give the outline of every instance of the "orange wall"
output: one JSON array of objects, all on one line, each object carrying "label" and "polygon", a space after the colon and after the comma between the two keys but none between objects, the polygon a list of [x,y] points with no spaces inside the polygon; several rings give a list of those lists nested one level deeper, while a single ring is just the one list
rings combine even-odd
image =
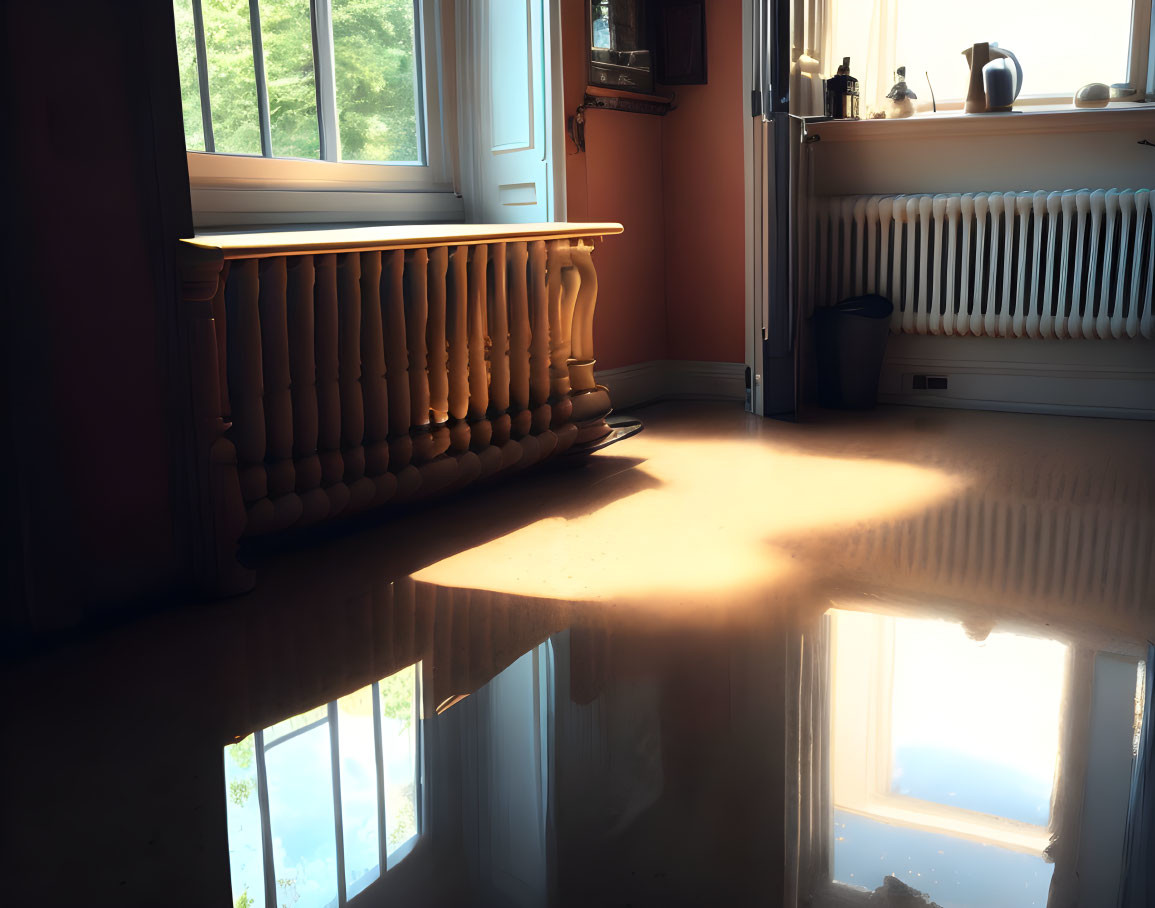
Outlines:
[{"label": "orange wall", "polygon": [[676,86],[677,108],[663,119],[662,167],[665,204],[666,301],[668,317],[668,359],[728,362],[744,362],[745,296],[743,130],[745,112],[742,90],[742,0],[707,0],[708,85]]},{"label": "orange wall", "polygon": [[[596,254],[600,288],[595,333],[599,369],[658,359],[742,362],[744,358],[744,239],[741,42],[741,0],[712,0],[707,5],[709,85],[676,87],[677,108],[664,117],[600,110],[586,111],[586,151],[579,154],[571,141],[566,142],[567,207],[569,220],[609,220],[623,223],[625,234],[607,239]],[[585,0],[562,0],[562,20],[566,117],[582,103],[586,83]]]},{"label": "orange wall", "polygon": [[[595,252],[599,282],[598,306],[595,321],[595,345],[599,370],[667,357],[665,290],[662,158],[662,117],[595,110],[586,112],[586,151],[579,154],[571,140],[566,140],[567,214],[569,220],[617,221],[624,225],[625,233],[607,239]],[[583,100],[585,83],[585,0],[562,0],[563,58],[566,117],[571,116]]]}]

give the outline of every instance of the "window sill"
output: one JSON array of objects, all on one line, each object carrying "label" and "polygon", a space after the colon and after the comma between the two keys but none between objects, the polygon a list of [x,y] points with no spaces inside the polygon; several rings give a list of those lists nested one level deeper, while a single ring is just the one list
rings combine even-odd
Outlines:
[{"label": "window sill", "polygon": [[870,796],[865,803],[851,805],[836,803],[836,807],[868,818],[903,827],[968,839],[986,844],[1035,855],[1042,854],[1050,843],[1051,835],[1047,829],[1003,818],[998,818],[907,797],[884,795]]},{"label": "window sill", "polygon": [[381,223],[413,224],[461,221],[465,216],[464,203],[448,179],[435,168],[423,165],[334,162],[191,152],[187,154],[195,228],[199,229]]},{"label": "window sill", "polygon": [[885,119],[817,121],[807,125],[807,134],[826,142],[885,140],[904,140],[926,138],[988,136],[1095,132],[1134,128],[1150,131],[1155,142],[1155,103],[1118,103],[1102,109],[1076,109],[1072,108],[1015,110],[1009,113],[966,114],[958,111],[918,114],[910,118],[889,120]]},{"label": "window sill", "polygon": [[283,228],[330,225],[443,223],[462,221],[466,215],[463,198],[448,190],[420,190],[354,191],[342,190],[205,188],[194,185],[190,191],[196,230],[251,228]]}]

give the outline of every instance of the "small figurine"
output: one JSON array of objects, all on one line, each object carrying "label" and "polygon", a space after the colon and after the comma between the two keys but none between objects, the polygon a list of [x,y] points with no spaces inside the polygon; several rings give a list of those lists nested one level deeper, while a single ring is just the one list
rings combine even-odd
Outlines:
[{"label": "small figurine", "polygon": [[906,66],[899,66],[895,74],[897,80],[895,84],[887,95],[890,102],[887,106],[886,117],[890,119],[904,118],[912,116],[915,112],[912,99],[917,99],[917,95],[909,87],[906,81]]}]

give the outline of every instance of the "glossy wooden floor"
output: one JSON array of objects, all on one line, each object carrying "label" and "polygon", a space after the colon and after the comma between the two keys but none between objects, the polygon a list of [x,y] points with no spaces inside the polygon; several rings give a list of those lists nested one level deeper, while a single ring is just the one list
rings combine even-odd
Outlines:
[{"label": "glossy wooden floor", "polygon": [[[646,431],[580,465],[549,469],[308,545],[251,555],[259,576],[257,591],[240,599],[171,610],[14,659],[2,669],[6,706],[0,846],[5,903],[15,905],[231,905],[222,747],[253,731],[335,699],[419,660],[422,666],[429,802],[425,831],[411,855],[354,904],[756,904],[783,905],[787,861],[784,735],[787,649],[792,631],[834,604],[882,601],[963,622],[979,637],[997,627],[1046,626],[1048,633],[1134,648],[1155,632],[1155,424],[992,413],[892,409],[799,425],[765,421],[721,403],[670,403],[640,410]],[[471,761],[492,739],[474,693],[548,639],[552,642],[546,746],[535,759],[549,778],[548,821],[527,837],[540,843],[541,867],[504,866],[494,845],[506,823]]]}]

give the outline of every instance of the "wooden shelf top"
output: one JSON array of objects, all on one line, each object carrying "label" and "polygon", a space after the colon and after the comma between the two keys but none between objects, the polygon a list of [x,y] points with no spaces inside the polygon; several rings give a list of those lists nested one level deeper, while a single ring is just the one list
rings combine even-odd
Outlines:
[{"label": "wooden shelf top", "polygon": [[207,233],[180,242],[202,250],[220,250],[226,259],[259,258],[290,254],[424,248],[434,246],[475,245],[501,241],[594,238],[622,233],[623,225],[610,222],[577,223],[554,222],[529,224],[442,224],[363,227],[229,233]]}]

